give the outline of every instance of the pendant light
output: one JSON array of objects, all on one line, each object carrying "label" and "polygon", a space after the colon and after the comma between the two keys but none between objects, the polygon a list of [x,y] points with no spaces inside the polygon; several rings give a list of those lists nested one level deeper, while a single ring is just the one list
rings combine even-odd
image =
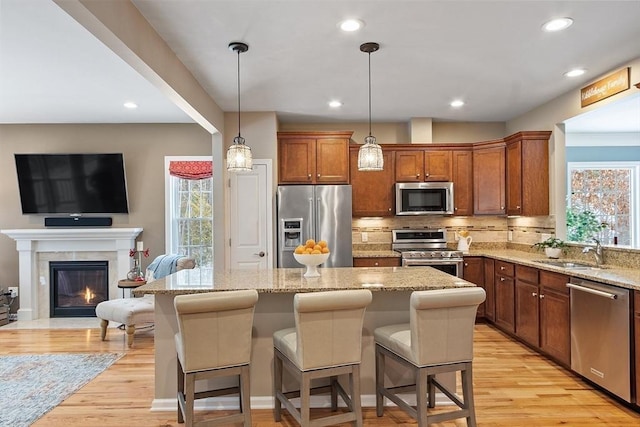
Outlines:
[{"label": "pendant light", "polygon": [[368,78],[369,82],[368,90],[369,98],[369,133],[367,137],[365,137],[365,143],[359,148],[358,157],[358,171],[382,171],[384,162],[382,150],[381,146],[376,143],[376,139],[371,133],[371,62],[370,58],[372,53],[379,50],[379,44],[374,42],[368,42],[360,45],[360,51],[368,54],[369,64],[369,74]]},{"label": "pendant light", "polygon": [[243,171],[252,171],[252,157],[251,148],[245,144],[245,139],[241,136],[240,127],[240,54],[248,51],[248,45],[240,42],[232,42],[228,45],[229,49],[237,53],[237,68],[238,76],[237,80],[238,96],[238,134],[233,140],[233,144],[228,148],[226,158],[226,166],[228,171],[236,172]]}]

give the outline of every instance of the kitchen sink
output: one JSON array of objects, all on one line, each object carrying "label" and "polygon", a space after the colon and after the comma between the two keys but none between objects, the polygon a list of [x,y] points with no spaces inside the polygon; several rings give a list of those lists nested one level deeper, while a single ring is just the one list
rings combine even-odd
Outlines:
[{"label": "kitchen sink", "polygon": [[598,270],[604,267],[598,267],[588,264],[584,263],[563,261],[553,260],[540,260],[538,261],[534,261],[539,263],[553,266],[563,268],[570,270]]}]

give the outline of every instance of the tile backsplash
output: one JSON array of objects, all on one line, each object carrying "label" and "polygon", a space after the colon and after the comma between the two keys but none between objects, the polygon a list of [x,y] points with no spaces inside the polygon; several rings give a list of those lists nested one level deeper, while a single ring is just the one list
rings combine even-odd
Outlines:
[{"label": "tile backsplash", "polygon": [[[550,216],[521,218],[509,218],[498,216],[464,217],[427,216],[399,217],[372,219],[354,218],[352,222],[353,245],[356,250],[377,250],[390,249],[392,240],[391,231],[395,229],[407,228],[418,229],[446,229],[448,244],[452,247],[456,247],[457,232],[464,230],[468,231],[473,240],[472,247],[493,248],[506,248],[508,243],[528,245],[538,242],[543,234],[551,234],[555,232],[554,218]],[[509,232],[511,232],[511,241],[509,241]]]}]

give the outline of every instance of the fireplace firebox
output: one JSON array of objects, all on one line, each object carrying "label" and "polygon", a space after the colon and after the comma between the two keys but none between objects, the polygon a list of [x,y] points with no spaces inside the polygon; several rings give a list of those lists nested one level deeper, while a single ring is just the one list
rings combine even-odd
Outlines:
[{"label": "fireplace firebox", "polygon": [[97,304],[108,299],[108,261],[57,261],[49,263],[51,289],[50,290],[50,317],[95,317],[95,308]]}]

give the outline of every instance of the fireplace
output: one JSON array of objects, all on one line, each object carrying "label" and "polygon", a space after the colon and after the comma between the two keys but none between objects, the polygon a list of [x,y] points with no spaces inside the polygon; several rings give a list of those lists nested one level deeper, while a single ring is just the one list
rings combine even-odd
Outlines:
[{"label": "fireplace", "polygon": [[50,273],[50,317],[95,317],[95,305],[109,299],[108,261],[51,261],[49,265]]}]

